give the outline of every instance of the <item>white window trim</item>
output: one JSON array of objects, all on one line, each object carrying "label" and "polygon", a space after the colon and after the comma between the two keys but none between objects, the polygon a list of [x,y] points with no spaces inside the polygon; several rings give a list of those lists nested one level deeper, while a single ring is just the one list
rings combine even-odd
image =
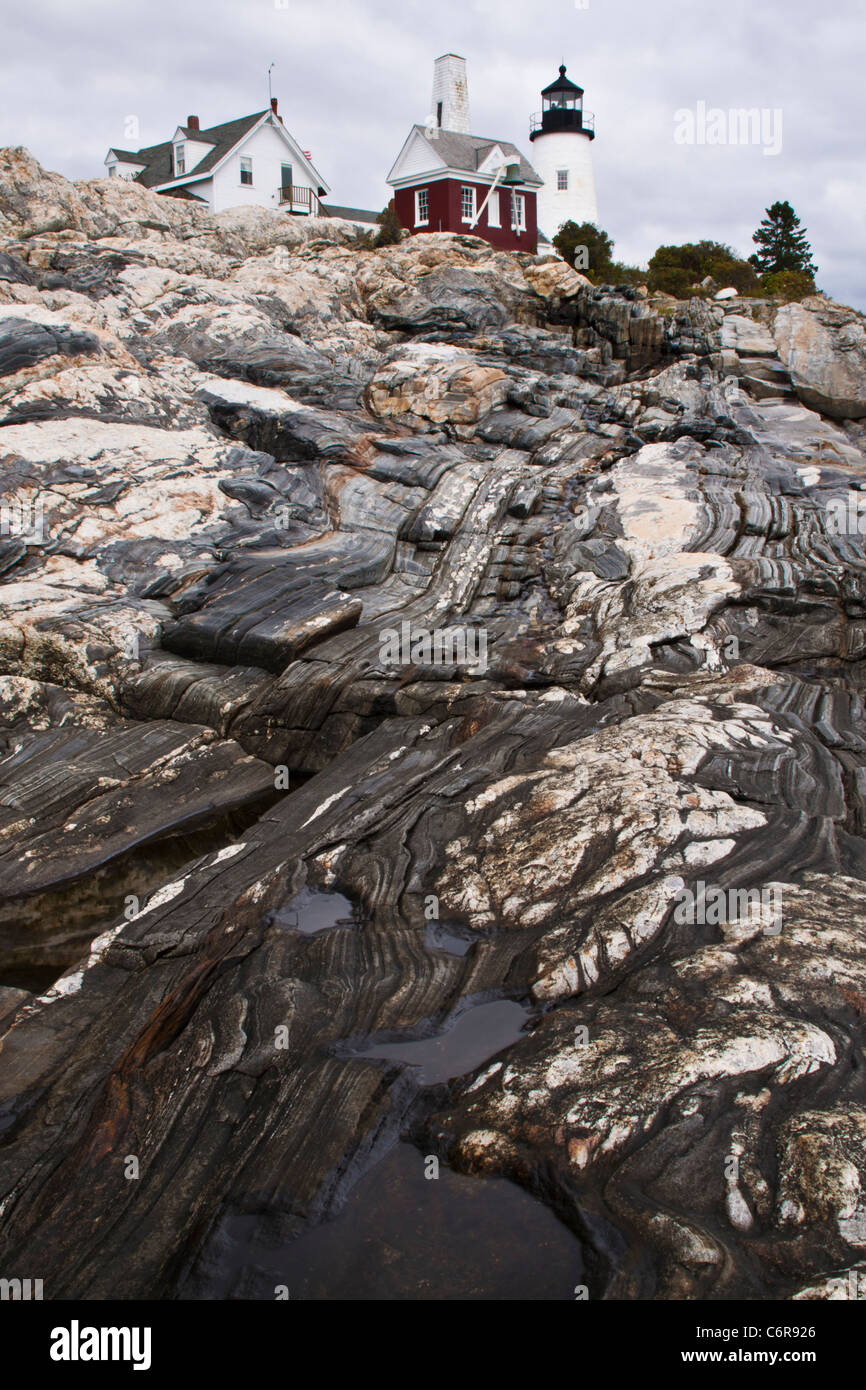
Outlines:
[{"label": "white window trim", "polygon": [[[477,199],[475,186],[461,185],[461,223],[468,225],[472,225],[476,218]],[[470,192],[472,197],[472,208],[471,215],[467,216],[463,210],[464,197],[463,196],[465,192]]]},{"label": "white window trim", "polygon": [[[429,225],[429,189],[415,189],[415,226],[424,226]],[[427,197],[427,217],[422,218],[420,215],[420,196],[423,192]]]},{"label": "white window trim", "polygon": [[[248,187],[254,187],[252,157],[248,156],[239,156],[239,186]],[[249,163],[249,170],[250,178],[248,182],[243,180],[242,175],[244,171],[243,166],[245,163]]]},{"label": "white window trim", "polygon": [[[568,191],[569,181],[569,173],[568,169],[557,169],[556,173],[557,179],[557,191]],[[564,184],[559,181],[562,175],[566,176]]]},{"label": "white window trim", "polygon": [[526,203],[524,194],[512,193],[511,214],[511,230],[519,232],[526,230]]},{"label": "white window trim", "polygon": [[500,195],[498,187],[492,193],[487,204],[487,226],[493,228],[501,228]]},{"label": "white window trim", "polygon": [[175,177],[184,177],[186,173],[185,164],[185,147],[182,141],[174,145],[174,165]]}]

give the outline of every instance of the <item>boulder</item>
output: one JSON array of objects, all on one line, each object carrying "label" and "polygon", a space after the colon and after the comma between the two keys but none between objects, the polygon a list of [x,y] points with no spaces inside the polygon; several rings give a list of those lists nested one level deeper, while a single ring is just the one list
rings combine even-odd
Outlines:
[{"label": "boulder", "polygon": [[863,418],[866,414],[866,317],[854,310],[819,296],[813,296],[801,302],[782,306],[775,317],[774,335],[780,357],[790,373],[797,395],[805,405],[838,420]]},{"label": "boulder", "polygon": [[721,327],[721,349],[734,351],[743,356],[777,356],[777,345],[775,339],[768,329],[760,323],[742,314],[727,313]]},{"label": "boulder", "polygon": [[389,419],[414,429],[430,429],[447,426],[457,438],[471,438],[475,425],[506,399],[509,378],[500,368],[480,364],[469,352],[453,346],[416,343],[394,352],[372,378],[367,388],[367,402],[372,412],[381,419]]}]

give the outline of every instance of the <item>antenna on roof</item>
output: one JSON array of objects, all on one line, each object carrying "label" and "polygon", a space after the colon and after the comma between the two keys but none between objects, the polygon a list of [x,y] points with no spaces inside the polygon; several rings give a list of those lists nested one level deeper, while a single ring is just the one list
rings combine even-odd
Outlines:
[{"label": "antenna on roof", "polygon": [[275,63],[273,61],[269,66],[267,72],[268,78],[269,100],[269,105],[272,101],[271,80],[271,70],[275,67]]}]

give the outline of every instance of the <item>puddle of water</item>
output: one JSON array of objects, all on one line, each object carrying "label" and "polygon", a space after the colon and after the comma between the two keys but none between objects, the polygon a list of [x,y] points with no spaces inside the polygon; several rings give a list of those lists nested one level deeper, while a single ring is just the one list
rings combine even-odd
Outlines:
[{"label": "puddle of water", "polygon": [[223,1220],[188,1289],[180,1297],[274,1299],[278,1285],[287,1287],[290,1300],[472,1300],[567,1301],[575,1298],[575,1286],[584,1283],[582,1244],[545,1206],[508,1180],[465,1176],[441,1167],[438,1179],[425,1178],[425,1155],[402,1142],[356,1184],[338,1215],[283,1246],[265,1216],[232,1214]]},{"label": "puddle of water", "polygon": [[358,905],[353,903],[342,894],[308,887],[304,887],[285,905],[271,914],[271,922],[284,929],[299,931],[305,934],[313,934],[326,929],[355,927],[361,925],[364,920]]},{"label": "puddle of water", "polygon": [[94,938],[117,924],[127,895],[136,895],[142,905],[171,879],[189,873],[199,858],[238,840],[262,811],[258,801],[254,808],[240,808],[210,826],[138,846],[61,887],[0,903],[0,984],[26,989],[38,995],[87,954]]},{"label": "puddle of water", "polygon": [[461,1075],[479,1066],[488,1059],[520,1038],[522,1028],[530,1012],[530,1007],[507,999],[476,1005],[467,1009],[444,1031],[433,1037],[405,1042],[384,1042],[352,1054],[357,1057],[402,1062],[419,1068],[419,1081],[425,1085],[433,1085]]},{"label": "puddle of water", "polygon": [[453,955],[462,956],[466,955],[473,944],[479,939],[479,935],[459,926],[444,922],[431,921],[427,925],[425,933],[425,945],[427,949],[443,951]]},{"label": "puddle of water", "polygon": [[[64,972],[65,967],[52,964],[43,966],[25,966],[20,969],[11,968],[3,971],[0,985],[28,991],[37,996],[49,989]],[[78,948],[76,959],[86,950],[86,945]]]}]

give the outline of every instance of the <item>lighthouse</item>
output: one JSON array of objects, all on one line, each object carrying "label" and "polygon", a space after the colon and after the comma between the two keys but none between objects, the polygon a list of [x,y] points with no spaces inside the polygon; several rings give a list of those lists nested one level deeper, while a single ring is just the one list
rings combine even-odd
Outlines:
[{"label": "lighthouse", "polygon": [[597,223],[598,216],[592,162],[592,143],[595,137],[595,122],[593,114],[583,110],[584,90],[566,77],[566,65],[561,64],[557,79],[542,91],[542,111],[531,117],[529,141],[533,142],[533,165],[544,182],[537,195],[538,228],[551,240],[565,221]]}]

